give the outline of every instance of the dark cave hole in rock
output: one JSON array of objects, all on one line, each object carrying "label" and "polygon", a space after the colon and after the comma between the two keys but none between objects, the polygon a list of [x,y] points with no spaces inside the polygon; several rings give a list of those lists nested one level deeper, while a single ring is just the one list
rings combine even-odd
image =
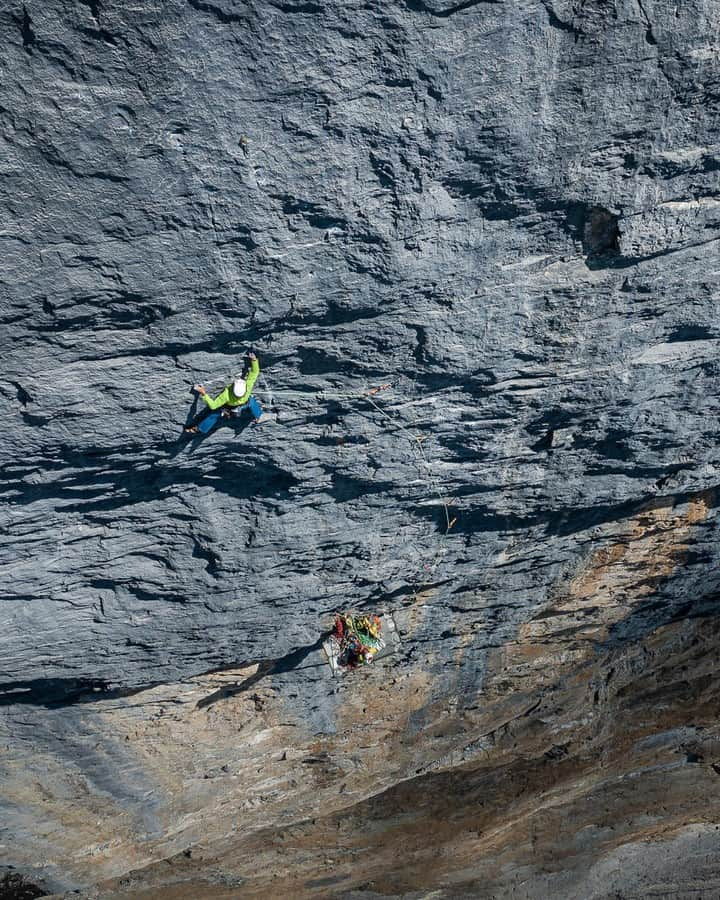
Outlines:
[{"label": "dark cave hole in rock", "polygon": [[590,209],[583,228],[583,249],[586,255],[594,257],[617,253],[619,249],[619,236],[618,217],[603,207],[595,206]]},{"label": "dark cave hole in rock", "polygon": [[593,207],[590,212],[584,228],[584,245],[587,253],[595,255],[619,251],[619,236],[618,217],[602,207]]},{"label": "dark cave hole in rock", "polygon": [[582,242],[583,251],[589,262],[619,255],[619,216],[599,205],[590,206],[584,203],[572,203],[568,205],[566,225],[569,231],[574,238]]}]

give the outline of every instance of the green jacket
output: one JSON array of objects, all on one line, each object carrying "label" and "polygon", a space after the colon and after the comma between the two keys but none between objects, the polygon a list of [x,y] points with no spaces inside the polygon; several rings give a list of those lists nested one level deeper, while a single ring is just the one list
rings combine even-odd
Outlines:
[{"label": "green jacket", "polygon": [[242,397],[238,398],[235,394],[231,382],[216,398],[210,398],[207,394],[203,395],[203,399],[209,408],[213,410],[226,406],[233,407],[239,406],[248,402],[251,396],[253,387],[260,372],[259,363],[257,359],[251,360],[251,367],[246,379],[246,390]]}]

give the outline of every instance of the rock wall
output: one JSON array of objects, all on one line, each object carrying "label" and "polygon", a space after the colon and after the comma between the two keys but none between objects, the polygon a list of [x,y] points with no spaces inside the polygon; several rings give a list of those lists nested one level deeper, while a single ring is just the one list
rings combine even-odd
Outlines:
[{"label": "rock wall", "polygon": [[[711,0],[448,2],[161,0],[28,0],[2,7],[0,294],[4,352],[1,538],[3,655],[0,667],[0,860],[47,891],[80,890],[91,896],[265,896],[281,887],[300,896],[402,896],[433,889],[441,896],[602,896],[611,871],[620,891],[685,890],[717,878],[715,837],[717,602],[718,232],[720,228],[720,19]],[[401,652],[372,670],[333,680],[319,646],[336,609],[392,613],[402,640]],[[240,418],[204,438],[182,437],[198,381],[219,392],[251,349],[261,358],[257,395],[269,415],[259,428]]]}]

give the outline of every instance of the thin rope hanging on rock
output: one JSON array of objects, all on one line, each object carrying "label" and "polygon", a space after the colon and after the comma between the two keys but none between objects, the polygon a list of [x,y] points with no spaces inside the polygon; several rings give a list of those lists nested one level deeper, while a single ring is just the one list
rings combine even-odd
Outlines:
[{"label": "thin rope hanging on rock", "polygon": [[[335,400],[364,398],[378,412],[392,424],[401,429],[406,435],[411,443],[418,451],[425,469],[427,481],[438,501],[442,507],[445,519],[445,535],[449,534],[457,519],[451,516],[450,508],[438,486],[429,461],[422,445],[422,438],[414,433],[400,421],[399,416],[393,417],[372,398],[382,391],[391,387],[391,383],[384,383],[364,391],[359,394],[354,392],[334,392],[323,389],[316,392],[290,391],[274,391],[269,382],[261,372],[258,379],[262,381],[263,386],[262,390],[267,393],[269,405],[274,406],[275,395],[300,396],[311,393],[320,394]],[[226,379],[217,378],[207,381],[208,385],[216,384]]]},{"label": "thin rope hanging on rock", "polygon": [[432,489],[443,508],[446,522],[445,535],[449,533],[456,521],[456,517],[451,519],[449,507],[440,491],[423,447],[421,438],[410,431],[396,416],[396,421],[383,409],[374,400],[371,395],[390,385],[384,385],[380,388],[374,389],[370,392],[366,392],[362,395],[373,407],[392,423],[396,425],[405,432],[411,442],[419,450],[421,457],[426,469],[428,481]]}]

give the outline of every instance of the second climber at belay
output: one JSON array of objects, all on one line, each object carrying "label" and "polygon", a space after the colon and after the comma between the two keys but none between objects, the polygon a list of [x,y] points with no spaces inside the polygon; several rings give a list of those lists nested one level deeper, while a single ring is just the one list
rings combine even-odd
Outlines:
[{"label": "second climber at belay", "polygon": [[[257,357],[254,353],[249,353],[250,367],[245,378],[237,377],[215,398],[211,398],[202,385],[196,385],[195,389],[207,405],[211,411],[222,410],[223,415],[230,415],[247,407],[253,416],[252,424],[256,425],[261,422],[263,413],[259,402],[251,393],[260,371],[259,363]],[[187,429],[188,431],[197,430],[197,425]]]}]

